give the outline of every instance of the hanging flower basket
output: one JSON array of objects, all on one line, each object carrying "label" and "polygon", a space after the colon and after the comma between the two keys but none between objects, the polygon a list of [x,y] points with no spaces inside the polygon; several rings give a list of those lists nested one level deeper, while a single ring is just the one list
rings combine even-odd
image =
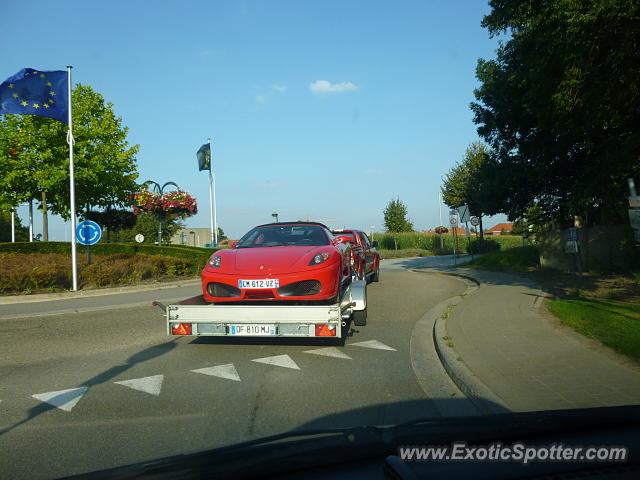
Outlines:
[{"label": "hanging flower basket", "polygon": [[146,189],[133,195],[131,199],[134,206],[134,214],[138,215],[142,213],[150,213],[161,219],[169,217],[183,219],[191,216],[197,214],[197,203],[195,198],[183,191],[173,191],[163,195],[151,192]]}]

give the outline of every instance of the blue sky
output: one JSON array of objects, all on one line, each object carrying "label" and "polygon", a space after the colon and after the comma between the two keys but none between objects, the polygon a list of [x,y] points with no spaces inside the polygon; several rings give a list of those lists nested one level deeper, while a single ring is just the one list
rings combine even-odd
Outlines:
[{"label": "blue sky", "polygon": [[[474,75],[477,58],[493,57],[497,44],[479,24],[490,8],[484,1],[320,1],[304,0],[220,1],[84,1],[4,3],[0,23],[5,40],[0,45],[0,76],[6,78],[25,66],[52,71],[74,65],[74,82],[89,84],[107,98],[129,128],[129,143],[140,144],[138,164],[140,180],[173,181],[198,198],[200,213],[186,221],[190,227],[209,227],[208,182],[206,172],[198,172],[195,152],[210,136],[213,140],[213,164],[217,180],[218,222],[228,235],[236,238],[254,225],[271,221],[271,213],[278,212],[280,220],[315,219],[332,226],[383,230],[383,210],[388,201],[398,196],[406,205],[416,229],[434,228],[438,223],[438,190],[445,173],[462,158],[467,145],[478,138],[469,107],[477,82]],[[55,240],[69,238],[62,220],[55,218],[50,221],[50,237]],[[42,230],[38,212],[34,222],[36,234]],[[26,207],[20,207],[19,214],[26,219]],[[504,219],[496,217],[488,226]]]}]

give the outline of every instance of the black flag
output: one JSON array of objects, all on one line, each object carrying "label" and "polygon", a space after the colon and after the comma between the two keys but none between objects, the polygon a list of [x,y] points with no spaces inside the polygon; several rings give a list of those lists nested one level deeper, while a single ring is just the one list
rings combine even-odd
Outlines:
[{"label": "black flag", "polygon": [[199,171],[206,170],[211,172],[211,155],[210,144],[208,143],[201,146],[197,153],[197,158],[199,167]]}]

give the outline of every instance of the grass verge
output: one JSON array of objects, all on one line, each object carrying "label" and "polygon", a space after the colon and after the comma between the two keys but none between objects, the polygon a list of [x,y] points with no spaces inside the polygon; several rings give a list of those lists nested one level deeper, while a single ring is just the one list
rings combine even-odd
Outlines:
[{"label": "grass verge", "polygon": [[548,309],[561,320],[561,322],[572,327],[578,332],[587,337],[597,339],[612,349],[640,361],[640,305],[599,299],[585,298],[561,299],[548,301]]},{"label": "grass verge", "polygon": [[539,254],[537,248],[532,246],[524,247],[511,248],[501,251],[483,254],[461,265],[465,267],[472,268],[502,271],[527,272],[537,269],[539,265]]}]

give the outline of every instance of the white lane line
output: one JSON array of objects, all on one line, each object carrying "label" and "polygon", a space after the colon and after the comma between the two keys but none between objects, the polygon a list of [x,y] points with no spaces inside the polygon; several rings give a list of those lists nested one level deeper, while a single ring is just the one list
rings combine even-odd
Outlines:
[{"label": "white lane line", "polygon": [[191,370],[191,372],[198,373],[211,376],[214,376],[239,382],[241,380],[235,367],[233,364],[226,364],[217,366]]},{"label": "white lane line", "polygon": [[87,391],[88,387],[79,387],[70,389],[55,391],[32,395],[32,397],[65,411],[70,412],[74,406],[78,403],[81,398]]},{"label": "white lane line", "polygon": [[370,341],[366,341],[349,344],[349,345],[375,349],[394,351],[398,351],[397,350],[376,340],[368,340]]},{"label": "white lane line", "polygon": [[287,368],[301,370],[298,366],[287,354],[281,355],[261,358],[252,360],[254,362],[263,363],[265,364],[278,366]]},{"label": "white lane line", "polygon": [[305,351],[304,353],[306,353],[318,355],[338,358],[347,359],[351,360],[352,358],[335,347],[327,347],[323,348]]},{"label": "white lane line", "polygon": [[114,382],[116,384],[122,385],[132,389],[158,396],[160,393],[163,380],[163,375],[157,375],[153,376],[145,377],[140,378],[122,381]]}]

